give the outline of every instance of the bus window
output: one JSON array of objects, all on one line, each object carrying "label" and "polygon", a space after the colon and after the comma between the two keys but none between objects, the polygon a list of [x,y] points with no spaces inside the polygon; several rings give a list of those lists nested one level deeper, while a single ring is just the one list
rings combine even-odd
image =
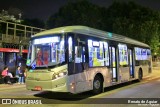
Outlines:
[{"label": "bus window", "polygon": [[32,47],[34,54],[32,57],[33,57],[31,62],[34,61],[33,64],[35,64],[37,67],[50,66],[56,65],[65,61],[65,57],[64,42],[64,36],[52,35],[54,36],[42,38],[37,38],[33,40],[33,47]]},{"label": "bus window", "polygon": [[[65,61],[65,57],[64,44],[64,37],[62,37],[60,42],[56,43],[56,42],[51,44],[52,48],[52,52],[51,50],[52,54],[52,63],[61,63]],[[46,60],[50,57],[48,56],[49,52],[49,48],[46,54],[43,55],[46,57]]]},{"label": "bus window", "polygon": [[43,60],[45,65],[48,65],[49,59],[49,49],[45,49],[43,52]]},{"label": "bus window", "polygon": [[85,47],[77,46],[75,48],[75,63],[78,63],[85,62]]},{"label": "bus window", "polygon": [[72,62],[73,58],[72,57],[73,46],[72,37],[69,37],[68,40],[68,46],[69,58],[69,62]]},{"label": "bus window", "polygon": [[99,66],[104,66],[104,57],[103,46],[103,42],[93,41],[92,40],[88,40],[88,44],[89,56],[89,65],[90,67]]},{"label": "bus window", "polygon": [[145,49],[140,50],[143,52],[141,52],[142,58],[142,60],[147,60],[147,50]]},{"label": "bus window", "polygon": [[124,44],[120,44],[118,45],[119,51],[119,63],[121,66],[126,65],[128,65],[128,55],[127,46]]},{"label": "bus window", "polygon": [[104,58],[105,62],[105,65],[108,66],[109,66],[109,57],[108,44],[107,42],[104,42],[104,48],[105,60]]},{"label": "bus window", "polygon": [[151,56],[151,50],[149,49],[147,49],[147,60],[150,60]]},{"label": "bus window", "polygon": [[42,66],[42,52],[40,48],[37,48],[37,56],[36,65],[40,66],[41,64]]},{"label": "bus window", "polygon": [[135,56],[136,60],[142,60],[141,53],[141,48],[135,47]]}]

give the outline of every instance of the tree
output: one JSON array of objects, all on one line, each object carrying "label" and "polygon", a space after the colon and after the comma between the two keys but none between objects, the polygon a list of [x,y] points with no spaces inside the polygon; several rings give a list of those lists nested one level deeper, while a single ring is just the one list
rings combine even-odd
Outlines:
[{"label": "tree", "polygon": [[32,26],[40,28],[44,28],[45,26],[44,21],[43,21],[39,19],[25,19],[20,23],[22,24],[30,26]]},{"label": "tree", "polygon": [[160,12],[155,11],[149,8],[138,5],[133,2],[119,2],[115,1],[112,5],[107,8],[103,7],[100,7],[91,3],[86,0],[81,0],[77,2],[71,2],[66,5],[65,5],[55,14],[49,17],[46,24],[47,28],[51,28],[63,26],[76,25],[82,25],[91,27],[99,29],[106,31],[115,33],[123,35],[137,40],[146,43],[151,46],[151,49],[154,54],[155,52],[160,54],[160,51],[158,51],[158,47],[160,47],[159,43],[160,37]]},{"label": "tree", "polygon": [[11,7],[8,9],[8,14],[12,15],[17,19],[21,19],[22,14],[21,16],[22,12],[23,13],[20,9]]},{"label": "tree", "polygon": [[100,7],[91,3],[86,0],[82,0],[77,2],[73,3],[75,2],[70,2],[66,5],[61,8],[58,12],[59,13],[53,14],[55,15],[50,16],[47,22],[47,28],[52,28],[61,26],[78,25],[83,25],[92,27],[97,28],[104,28],[102,27],[103,19],[102,21],[103,16],[102,12],[103,8]]},{"label": "tree", "polygon": [[154,53],[160,54],[159,47],[160,47],[159,43],[160,37],[160,13],[149,8],[143,7],[132,2],[125,3],[119,2],[114,2],[107,10],[106,25],[108,25],[108,28],[106,28],[112,32],[127,36],[150,45],[153,54]]}]

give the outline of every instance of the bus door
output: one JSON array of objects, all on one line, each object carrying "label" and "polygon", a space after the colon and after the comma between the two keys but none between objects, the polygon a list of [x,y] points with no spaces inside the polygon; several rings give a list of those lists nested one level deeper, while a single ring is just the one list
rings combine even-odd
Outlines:
[{"label": "bus door", "polygon": [[82,41],[79,39],[78,38],[77,43],[75,46],[75,79],[76,85],[75,83],[76,87],[76,92],[79,92],[86,91],[88,87],[87,87],[88,85],[87,84],[88,76],[88,72],[86,72],[85,65],[86,63],[87,65],[86,60],[86,50],[85,45],[86,45],[85,41]]},{"label": "bus door", "polygon": [[129,49],[129,66],[130,78],[134,78],[134,73],[133,60],[133,50]]},{"label": "bus door", "polygon": [[116,48],[112,46],[109,47],[110,59],[110,66],[112,78],[112,82],[117,82],[118,78],[117,77],[118,73],[117,75],[117,66],[116,57],[117,59],[116,54]]}]

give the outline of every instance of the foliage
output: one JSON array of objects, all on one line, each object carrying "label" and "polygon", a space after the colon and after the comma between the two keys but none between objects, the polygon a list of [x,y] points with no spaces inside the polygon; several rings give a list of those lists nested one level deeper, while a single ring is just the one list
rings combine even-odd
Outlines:
[{"label": "foliage", "polygon": [[44,21],[43,21],[39,19],[25,19],[20,23],[26,25],[40,28],[44,28],[45,26]]},{"label": "foliage", "polygon": [[47,28],[51,28],[63,26],[76,25],[83,25],[103,30],[107,31],[112,32],[126,36],[140,41],[146,43],[151,46],[152,53],[156,53],[160,54],[160,50],[158,49],[160,46],[159,39],[160,41],[160,12],[152,10],[152,9],[138,5],[133,2],[119,2],[115,1],[112,5],[107,8],[98,6],[93,4],[86,0],[81,0],[77,2],[70,2],[66,5],[65,5],[55,14],[49,17],[46,24]]},{"label": "foliage", "polygon": [[92,27],[97,28],[102,28],[101,23],[103,23],[102,20],[104,13],[103,15],[103,11],[104,9],[85,0],[81,0],[83,1],[79,1],[75,3],[73,2],[68,3],[68,4],[61,8],[60,8],[59,12],[53,15],[48,19],[47,24],[47,28],[52,28],[61,26],[78,25],[83,25]]},{"label": "foliage", "polygon": [[160,14],[158,11],[154,11],[148,8],[137,5],[135,3],[131,2],[127,3],[122,3],[116,2],[108,8],[107,13],[108,11],[108,17],[112,20],[108,20],[108,23],[112,23],[113,24],[109,24],[112,29],[110,30],[113,32],[127,36],[135,39],[148,44],[151,48],[153,55],[154,53],[158,53],[160,54],[159,50],[160,30]]}]

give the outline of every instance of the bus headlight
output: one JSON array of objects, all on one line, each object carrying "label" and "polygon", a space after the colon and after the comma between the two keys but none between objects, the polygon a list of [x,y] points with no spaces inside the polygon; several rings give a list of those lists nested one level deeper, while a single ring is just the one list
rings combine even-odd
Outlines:
[{"label": "bus headlight", "polygon": [[57,74],[53,74],[52,79],[56,79],[64,76],[68,73],[66,72],[61,72]]}]

